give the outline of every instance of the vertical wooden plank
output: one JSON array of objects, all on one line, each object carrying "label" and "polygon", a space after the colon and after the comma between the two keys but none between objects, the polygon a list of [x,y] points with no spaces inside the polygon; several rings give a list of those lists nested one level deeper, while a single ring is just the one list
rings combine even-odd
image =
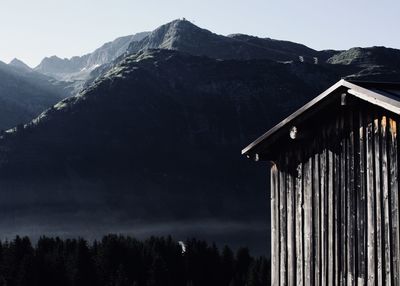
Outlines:
[{"label": "vertical wooden plank", "polygon": [[390,205],[389,196],[389,187],[388,160],[387,143],[388,145],[387,130],[388,129],[387,124],[388,124],[386,116],[383,116],[381,120],[381,175],[383,198],[383,203],[384,225],[383,223],[384,231],[384,254],[385,282],[386,285],[393,285],[393,278],[391,268],[391,252],[392,254],[390,237],[391,231],[390,227],[391,223]]},{"label": "vertical wooden plank", "polygon": [[[294,191],[293,176],[290,169],[286,175],[286,181],[287,187],[287,238],[288,246],[287,250],[288,256],[288,286],[295,286],[296,272],[296,263],[295,240],[295,228],[294,230],[295,224],[294,210],[295,202],[294,197],[295,193]],[[286,159],[286,166],[289,167],[289,162],[290,158],[288,156]]]},{"label": "vertical wooden plank", "polygon": [[320,173],[320,190],[321,212],[320,210],[321,218],[321,228],[320,232],[321,242],[321,285],[327,285],[328,271],[327,267],[328,265],[328,220],[327,222],[328,216],[328,199],[327,184],[326,151],[325,147],[320,157],[319,165]]},{"label": "vertical wooden plank", "polygon": [[383,269],[383,259],[382,236],[382,215],[381,217],[382,209],[382,202],[381,181],[380,160],[381,162],[380,149],[381,144],[380,139],[380,125],[379,118],[374,118],[374,164],[375,182],[375,186],[376,216],[376,254],[377,252],[376,267],[377,276],[376,278],[378,286],[384,286]]},{"label": "vertical wooden plank", "polygon": [[[335,147],[334,154],[334,201],[335,208],[334,215],[334,228],[335,242],[334,246],[335,276],[335,281],[334,285],[340,285],[341,281],[342,271],[343,273],[342,253],[341,226],[341,196],[340,173],[340,143]],[[340,137],[339,136],[339,124],[340,120],[336,120],[336,138]]]},{"label": "vertical wooden plank", "polygon": [[[279,185],[280,191],[279,190],[280,199],[280,286],[287,286],[287,271],[288,267],[287,258],[287,210],[286,205],[287,207],[286,178],[286,174],[285,170],[279,169]],[[286,161],[282,160],[280,161],[284,163]]]},{"label": "vertical wooden plank", "polygon": [[348,245],[347,236],[347,197],[346,174],[346,141],[343,135],[344,125],[344,120],[343,115],[340,118],[340,128],[341,132],[340,151],[340,183],[341,201],[340,226],[340,238],[341,266],[342,268],[340,280],[340,285],[346,285],[347,279],[347,271],[348,273],[347,264],[347,249]]},{"label": "vertical wooden plank", "polygon": [[375,261],[376,257],[375,240],[375,201],[374,178],[374,171],[373,160],[374,156],[373,143],[373,124],[372,119],[370,115],[367,116],[366,137],[366,161],[367,179],[366,183],[367,199],[367,258],[368,274],[367,285],[375,285],[376,269]]},{"label": "vertical wooden plank", "polygon": [[303,209],[303,165],[301,162],[301,157],[299,163],[297,167],[297,173],[295,185],[296,193],[296,256],[297,260],[296,267],[296,272],[297,286],[304,286],[304,274],[303,269],[304,265],[303,250],[303,239],[304,235],[303,228],[303,222],[304,218]]},{"label": "vertical wooden plank", "polygon": [[313,285],[313,272],[312,259],[313,255],[312,246],[313,233],[312,224],[313,223],[312,214],[312,156],[305,161],[304,168],[304,285]]},{"label": "vertical wooden plank", "polygon": [[388,128],[389,142],[389,165],[390,171],[389,176],[390,180],[389,184],[390,190],[391,212],[392,223],[391,224],[392,250],[392,265],[393,281],[394,285],[400,285],[400,280],[399,276],[400,272],[399,263],[400,248],[399,225],[399,216],[398,207],[399,203],[398,186],[398,170],[397,161],[398,157],[397,150],[397,125],[396,121],[390,118]]},{"label": "vertical wooden plank", "polygon": [[358,259],[358,286],[366,285],[367,278],[366,253],[366,234],[367,236],[366,227],[366,201],[365,197],[366,189],[366,175],[365,171],[366,167],[365,156],[365,140],[366,142],[365,133],[365,122],[362,111],[359,114],[359,140],[358,159],[359,167],[358,171],[357,188],[357,232],[358,254],[357,261]]},{"label": "vertical wooden plank", "polygon": [[348,270],[347,285],[354,285],[357,278],[356,267],[356,255],[355,251],[356,247],[355,236],[356,225],[355,184],[355,166],[354,145],[353,114],[350,110],[347,117],[346,138],[346,179],[347,213],[347,241],[348,245],[347,250],[347,266]]},{"label": "vertical wooden plank", "polygon": [[276,164],[273,164],[271,168],[271,192],[270,190],[271,196],[271,286],[279,286],[280,282],[279,280],[280,272],[279,263],[280,265],[279,248],[280,235],[279,226],[279,176]]},{"label": "vertical wooden plank", "polygon": [[320,234],[320,228],[321,224],[320,217],[320,183],[319,160],[319,155],[317,152],[313,157],[313,209],[312,207],[313,213],[313,231],[314,255],[314,285],[319,286],[320,284],[320,267],[321,269],[320,260],[320,249],[321,245]]},{"label": "vertical wooden plank", "polygon": [[328,150],[328,156],[327,160],[328,170],[328,212],[328,239],[329,243],[328,250],[328,285],[335,285],[335,279],[334,281],[335,273],[335,237],[334,230],[335,232],[334,221],[335,200],[334,197],[334,184],[333,161],[333,152],[330,150]]}]

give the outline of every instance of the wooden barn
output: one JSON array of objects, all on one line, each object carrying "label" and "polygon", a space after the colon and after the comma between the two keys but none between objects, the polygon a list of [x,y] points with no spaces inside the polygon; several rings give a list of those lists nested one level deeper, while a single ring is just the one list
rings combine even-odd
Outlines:
[{"label": "wooden barn", "polygon": [[400,143],[397,136],[400,124],[400,84],[368,82],[352,82],[341,80],[245,148],[242,153],[253,159],[271,162],[271,259],[272,285],[400,285],[400,240],[399,185]]}]

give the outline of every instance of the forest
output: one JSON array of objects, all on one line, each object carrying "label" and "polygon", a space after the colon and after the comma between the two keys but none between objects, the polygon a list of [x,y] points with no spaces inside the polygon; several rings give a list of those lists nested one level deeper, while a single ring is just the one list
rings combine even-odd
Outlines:
[{"label": "forest", "polygon": [[12,241],[5,240],[0,243],[0,286],[48,285],[57,286],[105,285],[110,286],[160,286],[164,285],[185,286],[224,286],[250,286],[269,285],[269,261],[264,257],[251,257],[248,248],[243,247],[234,251],[227,246],[220,249],[214,244],[210,244],[205,241],[194,239],[190,239],[184,242],[175,241],[172,237],[152,237],[142,241],[129,236],[115,235],[106,235],[101,240],[89,241],[82,238],[74,239],[65,239],[49,237],[41,237],[35,244],[27,237],[15,237]]}]

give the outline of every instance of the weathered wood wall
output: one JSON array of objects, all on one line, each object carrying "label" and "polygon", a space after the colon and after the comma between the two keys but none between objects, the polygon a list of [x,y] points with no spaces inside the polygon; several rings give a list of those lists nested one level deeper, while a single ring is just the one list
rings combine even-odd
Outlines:
[{"label": "weathered wood wall", "polygon": [[399,127],[398,119],[382,110],[361,107],[345,109],[333,117],[322,122],[319,127],[300,142],[283,149],[282,153],[271,168],[272,256],[272,285],[400,285],[400,269],[399,190],[398,175],[399,155],[397,134]]}]

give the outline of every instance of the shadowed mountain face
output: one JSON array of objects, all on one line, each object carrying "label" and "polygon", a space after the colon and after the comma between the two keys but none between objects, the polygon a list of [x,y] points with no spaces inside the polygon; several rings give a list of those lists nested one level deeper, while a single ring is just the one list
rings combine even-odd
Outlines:
[{"label": "shadowed mountain face", "polygon": [[55,80],[38,73],[34,72],[26,65],[22,62],[15,59],[8,65],[4,63],[0,62],[0,130],[11,128],[19,124],[28,122],[40,114],[44,110],[66,97],[70,94],[70,90],[67,84]]},{"label": "shadowed mountain face", "polygon": [[[100,232],[115,229],[118,224],[134,231],[136,227],[163,225],[160,229],[182,235],[192,235],[194,230],[204,229],[203,235],[234,244],[235,239],[254,236],[258,242],[253,248],[265,249],[265,233],[267,226],[267,195],[264,191],[266,182],[265,169],[241,158],[240,149],[277,119],[288,113],[334,81],[337,75],[316,65],[296,64],[281,64],[266,60],[234,61],[221,61],[189,55],[174,51],[156,50],[129,56],[79,95],[62,101],[23,129],[5,135],[0,144],[1,151],[1,210],[27,220],[26,225],[31,220],[53,231],[60,227],[60,220],[67,230],[74,224]],[[310,78],[317,76],[320,80],[317,86],[295,74],[300,70]],[[178,229],[181,224],[189,229]],[[191,223],[200,226],[193,229]],[[224,233],[218,233],[218,229],[224,229]]]},{"label": "shadowed mountain face", "polygon": [[192,236],[209,239],[222,243],[249,245],[254,252],[266,252],[269,227],[269,199],[266,167],[247,160],[240,155],[240,150],[266,130],[342,77],[356,77],[361,79],[400,80],[399,69],[385,61],[391,55],[395,56],[399,51],[382,48],[361,49],[362,57],[356,52],[315,51],[299,44],[241,35],[220,36],[199,28],[186,21],[175,21],[157,29],[141,40],[130,44],[129,49],[133,54],[123,54],[110,63],[98,68],[91,74],[93,78],[77,96],[67,98],[46,111],[26,126],[2,135],[0,141],[0,225],[3,235],[19,233],[39,236],[44,233],[67,236],[76,235],[95,237],[110,232],[123,232],[141,237],[157,234],[171,234],[180,239]]},{"label": "shadowed mountain face", "polygon": [[137,33],[138,34],[118,38],[111,42],[105,44],[91,53],[81,56],[76,56],[69,59],[62,59],[57,56],[47,57],[35,68],[36,71],[60,80],[70,81],[73,80],[85,80],[93,69],[110,62],[121,55],[126,52],[130,43],[141,40],[150,33],[147,32]]}]

